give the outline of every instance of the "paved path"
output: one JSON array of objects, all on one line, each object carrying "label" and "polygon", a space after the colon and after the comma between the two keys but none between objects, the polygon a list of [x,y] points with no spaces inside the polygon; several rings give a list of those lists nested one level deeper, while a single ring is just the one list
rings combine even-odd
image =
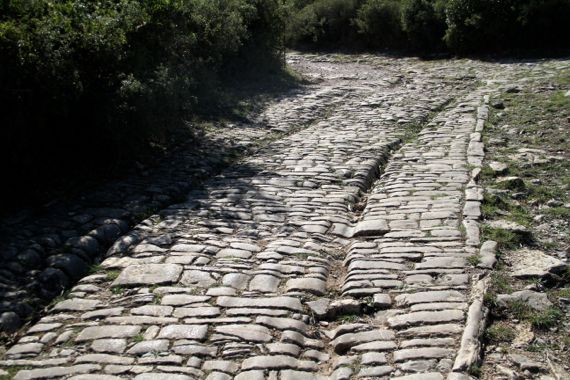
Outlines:
[{"label": "paved path", "polygon": [[[293,55],[289,59],[298,70],[320,82],[311,96],[304,95],[303,110],[287,120],[276,118],[271,123],[284,131],[297,131],[237,163],[207,182],[203,189],[189,193],[187,201],[170,207],[145,221],[113,245],[99,272],[84,278],[6,353],[0,367],[17,373],[14,379],[58,378],[89,379],[305,379],[399,378],[406,379],[462,379],[478,343],[470,340],[481,310],[478,273],[469,263],[469,257],[478,254],[480,190],[475,181],[484,154],[480,136],[486,116],[485,97],[492,86],[478,78],[493,78],[492,65],[467,61],[448,62]],[[298,109],[299,104],[286,99],[274,105],[283,115]]]}]

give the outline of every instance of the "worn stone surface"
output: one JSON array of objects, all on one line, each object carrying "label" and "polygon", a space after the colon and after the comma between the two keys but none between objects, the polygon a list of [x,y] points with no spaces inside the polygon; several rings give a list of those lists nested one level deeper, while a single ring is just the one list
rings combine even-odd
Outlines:
[{"label": "worn stone surface", "polygon": [[554,257],[547,255],[543,252],[538,250],[533,250],[524,248],[513,253],[511,267],[511,276],[519,278],[529,278],[536,277],[541,278],[549,276],[551,274],[559,273],[565,269],[566,265],[564,262]]},{"label": "worn stone surface", "polygon": [[[254,152],[205,181],[202,187],[187,191],[172,204],[128,231],[121,218],[126,218],[124,209],[86,210],[70,214],[90,235],[68,241],[70,248],[94,253],[114,244],[101,264],[102,270],[78,281],[67,296],[22,335],[0,360],[0,370],[17,369],[19,379],[48,377],[163,379],[343,379],[366,378],[441,379],[460,375],[450,375],[472,301],[471,282],[481,270],[470,264],[469,258],[480,253],[485,268],[492,267],[490,242],[478,251],[482,193],[476,182],[484,160],[481,130],[488,113],[485,97],[496,88],[493,79],[507,68],[519,74],[525,67],[466,60],[459,62],[426,61],[370,56],[346,56],[289,54],[289,63],[313,82],[269,104],[249,123],[226,128],[222,138],[228,144],[257,147]],[[45,283],[72,286],[69,270],[80,262],[55,257],[50,268],[40,271]],[[34,250],[42,252],[68,242],[56,233],[45,236]],[[202,154],[204,172],[215,162]],[[268,144],[255,145],[266,136],[279,136]],[[21,259],[34,264],[35,253],[27,252]],[[192,181],[195,177],[184,171],[178,181]],[[405,132],[414,126],[422,126],[415,136]],[[165,195],[161,187],[151,193]],[[113,218],[105,223],[97,218]]]},{"label": "worn stone surface", "polygon": [[524,290],[515,292],[511,294],[501,294],[497,295],[497,301],[499,305],[503,307],[507,307],[509,303],[515,301],[519,301],[523,302],[533,309],[539,311],[543,311],[547,309],[552,306],[552,304],[545,293],[541,293],[529,290]]}]

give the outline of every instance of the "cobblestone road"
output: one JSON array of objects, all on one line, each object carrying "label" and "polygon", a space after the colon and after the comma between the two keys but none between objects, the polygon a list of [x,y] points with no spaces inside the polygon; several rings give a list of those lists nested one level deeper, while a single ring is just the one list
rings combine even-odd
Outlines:
[{"label": "cobblestone road", "polygon": [[152,216],[114,244],[97,273],[84,278],[5,354],[0,366],[20,380],[46,378],[103,379],[304,379],[396,378],[401,379],[468,379],[466,372],[477,350],[483,281],[468,259],[478,253],[481,190],[475,181],[484,155],[481,134],[486,119],[488,94],[510,74],[524,69],[525,65],[496,65],[465,60],[424,62],[408,59],[290,55],[290,64],[315,82],[312,93],[303,95],[301,104],[290,97],[272,105],[262,117],[280,131],[292,132],[207,181],[204,188],[190,193],[185,201]]}]

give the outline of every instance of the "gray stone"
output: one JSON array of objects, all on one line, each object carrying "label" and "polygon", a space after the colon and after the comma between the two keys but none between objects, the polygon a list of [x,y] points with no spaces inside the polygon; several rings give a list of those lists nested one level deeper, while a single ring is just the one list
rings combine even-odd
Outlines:
[{"label": "gray stone", "polygon": [[218,371],[226,373],[233,374],[237,372],[240,368],[238,364],[234,362],[226,360],[209,360],[204,362],[202,369],[204,371]]},{"label": "gray stone", "polygon": [[19,371],[14,377],[13,380],[25,380],[46,379],[50,379],[80,374],[85,374],[100,370],[102,366],[93,364],[82,364],[68,367],[52,367],[36,369],[24,370]]},{"label": "gray stone", "polygon": [[242,273],[230,273],[225,275],[222,279],[222,283],[223,285],[232,287],[241,290],[246,289],[250,278],[250,276]]},{"label": "gray stone", "polygon": [[68,379],[71,380],[120,380],[124,378],[120,377],[111,375],[97,374],[83,374],[81,375],[77,375],[70,378]]},{"label": "gray stone", "polygon": [[129,365],[135,362],[133,358],[115,355],[103,354],[87,354],[79,356],[75,359],[75,364],[86,363],[113,364],[118,365]]},{"label": "gray stone", "polygon": [[386,355],[383,353],[373,352],[370,352],[362,354],[361,360],[361,364],[364,365],[371,365],[386,364],[387,362]]},{"label": "gray stone", "polygon": [[238,337],[243,340],[251,342],[270,342],[272,338],[270,330],[265,327],[258,325],[224,325],[222,326],[217,326],[215,329],[216,332],[225,335]]},{"label": "gray stone", "polygon": [[215,284],[217,281],[211,274],[205,271],[195,270],[185,270],[180,281],[181,284],[188,286],[194,286],[202,288],[207,288]]},{"label": "gray stone", "polygon": [[310,301],[305,304],[310,308],[312,312],[316,317],[320,319],[324,318],[327,314],[328,308],[330,303],[330,299],[326,298],[319,298],[318,300],[314,301]]},{"label": "gray stone", "polygon": [[308,327],[305,323],[299,320],[290,318],[280,318],[261,316],[256,318],[256,323],[262,325],[274,328],[281,330],[294,330],[306,334]]},{"label": "gray stone", "polygon": [[242,307],[275,308],[279,309],[282,308],[300,312],[303,308],[299,299],[291,297],[287,297],[281,296],[277,297],[243,298],[222,296],[217,299],[217,304],[222,307]]},{"label": "gray stone", "polygon": [[279,286],[280,280],[278,277],[270,275],[261,274],[254,276],[249,285],[249,291],[257,291],[267,293],[272,293],[276,292]]},{"label": "gray stone", "polygon": [[399,328],[423,324],[433,324],[450,322],[461,321],[464,319],[464,312],[460,310],[445,310],[443,311],[426,311],[414,312],[395,316],[387,319],[388,324],[392,327]]},{"label": "gray stone", "polygon": [[20,343],[11,347],[6,353],[7,356],[17,356],[31,354],[37,354],[41,352],[44,346],[43,344],[39,343]]},{"label": "gray stone", "polygon": [[137,375],[134,379],[135,380],[193,380],[193,377],[181,374],[165,373],[155,373],[147,372],[149,373],[145,373]]},{"label": "gray stone", "polygon": [[316,375],[309,372],[303,371],[288,370],[284,370],[280,372],[280,379],[283,380],[325,380],[328,378],[320,375]]},{"label": "gray stone", "polygon": [[73,298],[69,299],[57,303],[53,309],[55,311],[82,311],[84,312],[93,310],[100,305],[100,301],[96,300],[88,299]]},{"label": "gray stone", "polygon": [[485,241],[482,245],[480,249],[480,262],[478,265],[478,267],[489,269],[493,268],[497,261],[496,256],[496,252],[498,244],[494,241]]},{"label": "gray stone", "polygon": [[363,368],[358,372],[357,377],[360,378],[377,378],[385,376],[391,373],[394,369],[393,367],[389,366],[385,365],[387,366],[380,366]]},{"label": "gray stone", "polygon": [[162,338],[167,339],[178,339],[203,340],[206,338],[208,328],[207,325],[169,325],[162,328],[157,338],[160,339]]},{"label": "gray stone", "polygon": [[125,339],[99,339],[92,342],[91,348],[93,351],[105,353],[123,353],[126,348],[127,343]]},{"label": "gray stone", "polygon": [[457,291],[453,290],[445,291],[435,291],[419,292],[407,294],[398,295],[395,299],[397,305],[401,306],[412,305],[420,303],[447,302],[461,302],[466,301],[465,295]]},{"label": "gray stone", "polygon": [[0,331],[3,331],[7,333],[11,333],[16,331],[22,326],[22,322],[19,316],[14,312],[9,311],[1,314],[0,317]]},{"label": "gray stone", "polygon": [[135,265],[125,268],[113,283],[113,286],[125,286],[148,285],[158,285],[174,283],[178,280],[182,271],[182,266],[174,264],[146,264],[144,265]]},{"label": "gray stone", "polygon": [[488,164],[494,175],[501,175],[506,173],[508,169],[508,165],[504,163],[495,161],[492,161]]},{"label": "gray stone", "polygon": [[408,375],[404,376],[396,377],[392,377],[392,380],[444,380],[444,376],[442,374],[434,372],[429,372],[431,373],[425,373]]},{"label": "gray stone", "polygon": [[66,241],[66,245],[75,248],[79,249],[86,252],[90,255],[94,255],[98,253],[100,248],[99,244],[96,239],[90,236],[83,236],[81,237],[77,237],[71,238]]},{"label": "gray stone", "polygon": [[539,311],[543,311],[547,309],[552,306],[552,304],[545,293],[541,293],[529,290],[521,290],[523,291],[518,291],[511,294],[501,294],[497,296],[497,301],[499,305],[503,307],[507,307],[510,302],[515,301],[521,301],[525,303],[530,307],[535,310]]},{"label": "gray stone", "polygon": [[527,227],[526,227],[514,222],[505,220],[494,220],[487,223],[488,226],[492,228],[505,230],[521,236],[527,239],[530,235],[530,232]]},{"label": "gray stone", "polygon": [[122,325],[108,325],[106,326],[93,326],[87,327],[80,332],[76,339],[77,342],[107,338],[128,338],[136,336],[140,332],[141,328],[140,326]]},{"label": "gray stone", "polygon": [[530,278],[534,277],[541,278],[547,277],[553,274],[561,273],[566,267],[565,263],[560,260],[548,255],[541,251],[537,250],[524,249],[513,252],[510,257],[511,265],[511,275],[516,278]]},{"label": "gray stone", "polygon": [[207,301],[212,298],[209,296],[205,296],[182,294],[174,294],[170,295],[163,295],[161,302],[162,305],[179,306],[184,306],[198,303],[202,303]]},{"label": "gray stone", "polygon": [[392,340],[396,337],[393,332],[388,330],[373,330],[357,333],[350,333],[342,335],[332,341],[331,343],[334,349],[337,354],[343,354],[347,351],[352,347],[364,343],[380,340],[383,341]]},{"label": "gray stone", "polygon": [[383,235],[391,230],[390,229],[387,224],[386,220],[377,219],[375,220],[364,220],[359,222],[354,228],[353,232],[353,236],[357,237],[360,236],[376,236]]},{"label": "gray stone", "polygon": [[454,324],[438,324],[440,325],[426,326],[414,327],[404,330],[398,331],[398,336],[406,338],[415,338],[435,336],[448,336],[457,334],[461,333],[463,329],[460,325]]},{"label": "gray stone", "polygon": [[320,279],[316,278],[297,278],[288,280],[286,284],[286,291],[305,291],[312,294],[318,295],[324,295],[326,291],[326,282]]},{"label": "gray stone", "polygon": [[132,347],[128,351],[129,354],[138,355],[143,355],[152,352],[156,353],[167,352],[169,345],[169,341],[165,339],[155,340],[144,341],[137,343]]},{"label": "gray stone", "polygon": [[512,362],[516,364],[523,370],[537,371],[545,368],[542,364],[531,359],[523,355],[517,354],[510,354],[509,357]]},{"label": "gray stone", "polygon": [[276,355],[274,356],[256,356],[245,359],[242,363],[242,370],[260,369],[262,370],[285,369],[290,369],[314,371],[318,368],[315,363],[311,361],[307,361],[299,360],[289,356],[281,355]]},{"label": "gray stone", "polygon": [[170,316],[174,309],[172,306],[150,305],[146,305],[131,309],[131,314],[136,315],[145,315],[150,316],[163,317]]},{"label": "gray stone", "polygon": [[71,254],[59,254],[51,256],[46,260],[46,264],[51,267],[53,267],[62,270],[71,280],[76,281],[85,276],[88,272],[89,268],[89,264],[82,260],[77,255]]},{"label": "gray stone", "polygon": [[350,314],[355,314],[360,313],[361,308],[361,304],[359,301],[352,299],[341,299],[333,301],[329,304],[328,311],[328,317],[332,319],[339,315]]},{"label": "gray stone", "polygon": [[217,317],[222,313],[218,307],[191,307],[189,308],[176,308],[173,314],[174,317],[179,318],[186,318],[190,317],[194,318],[198,318]]},{"label": "gray stone", "polygon": [[431,347],[425,348],[404,349],[394,352],[393,356],[394,362],[401,362],[410,360],[421,359],[444,358],[448,357],[452,357],[455,352],[454,349],[441,348],[435,347]]}]

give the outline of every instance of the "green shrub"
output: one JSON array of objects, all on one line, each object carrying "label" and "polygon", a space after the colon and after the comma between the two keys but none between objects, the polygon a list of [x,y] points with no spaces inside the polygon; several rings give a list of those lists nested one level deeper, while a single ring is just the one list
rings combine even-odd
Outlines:
[{"label": "green shrub", "polygon": [[565,24],[570,16],[570,3],[566,0],[449,0],[446,10],[448,28],[445,37],[448,46],[453,50],[461,52],[468,52],[489,51],[502,49],[559,47],[570,47],[570,32]]},{"label": "green shrub", "polygon": [[293,9],[293,13],[287,28],[286,37],[288,44],[293,46],[308,45],[327,47],[349,46],[355,43],[355,29],[352,21],[356,14],[360,1],[358,0],[317,0],[312,2],[299,2]]},{"label": "green shrub", "polygon": [[404,0],[402,8],[402,21],[403,29],[406,34],[411,47],[416,50],[427,52],[444,49],[443,38],[446,30],[445,13],[445,8],[446,2],[441,0]]},{"label": "green shrub", "polygon": [[19,189],[14,188],[15,194],[62,173],[106,171],[117,162],[128,159],[146,150],[149,142],[162,142],[172,130],[186,125],[185,120],[212,103],[222,82],[222,74],[267,69],[279,69],[283,62],[284,8],[280,0],[187,0],[183,1],[117,0],[64,0],[55,2],[46,0],[20,1],[3,1],[0,7],[0,123],[0,149],[2,168],[8,179],[18,178]]},{"label": "green shrub", "polygon": [[517,22],[520,27],[518,46],[535,48],[546,47],[553,48],[570,46],[570,30],[567,23],[570,18],[570,1],[566,0],[522,0],[518,3],[517,12]]},{"label": "green shrub", "polygon": [[495,50],[503,45],[511,38],[512,27],[516,20],[516,15],[514,11],[514,6],[518,0],[449,0],[446,9],[447,21],[448,27],[445,38],[448,46],[452,49],[460,52],[473,51],[482,51]]},{"label": "green shrub", "polygon": [[397,0],[367,0],[358,11],[355,21],[359,33],[363,35],[366,44],[371,47],[378,48],[383,48],[388,47],[393,48],[402,47],[405,37],[402,27],[401,18],[401,2]]}]

